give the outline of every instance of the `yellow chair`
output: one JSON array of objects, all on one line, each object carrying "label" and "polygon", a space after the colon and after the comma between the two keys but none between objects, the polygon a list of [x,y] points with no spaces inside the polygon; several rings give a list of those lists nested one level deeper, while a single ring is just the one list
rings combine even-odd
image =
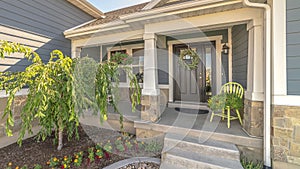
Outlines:
[{"label": "yellow chair", "polygon": [[[240,98],[243,98],[244,93],[244,89],[243,88],[239,83],[233,82],[229,82],[225,84],[224,84],[221,89],[220,93],[223,94],[233,94]],[[210,120],[211,123],[212,121],[214,116],[218,116],[223,118],[222,119],[223,121],[226,117],[227,119],[227,125],[229,129],[230,127],[230,121],[232,120],[239,119],[241,126],[242,124],[242,122],[240,114],[238,109],[235,109],[237,116],[232,116],[231,113],[231,108],[230,106],[226,106],[226,107],[222,109],[222,113],[214,113],[213,111]],[[227,114],[225,114],[225,110],[227,110]]]}]

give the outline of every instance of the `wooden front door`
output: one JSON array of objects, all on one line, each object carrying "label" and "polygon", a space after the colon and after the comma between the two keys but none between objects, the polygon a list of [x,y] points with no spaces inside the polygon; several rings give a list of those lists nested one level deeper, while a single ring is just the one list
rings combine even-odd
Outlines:
[{"label": "wooden front door", "polygon": [[[207,98],[206,93],[207,95],[207,75],[211,76],[211,61],[213,50],[215,52],[214,43],[208,42],[210,43],[197,43],[189,44],[189,47],[185,44],[173,45],[173,51],[176,57],[174,65],[174,72],[175,78],[174,76],[175,81],[174,83],[175,89],[174,91],[175,101],[199,102],[206,102]],[[200,61],[197,68],[193,70],[189,70],[178,63],[179,56],[181,51],[188,48],[188,47],[197,52],[200,58]],[[186,62],[190,62],[187,58]],[[208,84],[211,85],[211,80]]]}]

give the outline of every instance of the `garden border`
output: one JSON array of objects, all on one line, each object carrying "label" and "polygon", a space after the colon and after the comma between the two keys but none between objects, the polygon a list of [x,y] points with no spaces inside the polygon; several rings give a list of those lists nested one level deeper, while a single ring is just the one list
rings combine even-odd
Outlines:
[{"label": "garden border", "polygon": [[120,168],[133,163],[144,162],[150,162],[158,164],[160,164],[160,162],[161,160],[157,158],[143,157],[133,157],[135,158],[126,159],[115,163],[108,166],[102,169],[113,169]]}]

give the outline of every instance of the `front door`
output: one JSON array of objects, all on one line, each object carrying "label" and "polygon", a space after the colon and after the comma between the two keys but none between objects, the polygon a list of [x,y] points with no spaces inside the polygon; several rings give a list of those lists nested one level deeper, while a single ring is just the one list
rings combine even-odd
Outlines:
[{"label": "front door", "polygon": [[[207,43],[197,43],[189,44],[189,47],[185,44],[173,45],[173,51],[176,57],[174,65],[175,81],[175,89],[174,91],[175,101],[199,102],[206,102],[211,89],[211,64],[212,56],[214,55],[215,51],[214,43],[209,42]],[[178,63],[179,56],[181,51],[188,48],[188,47],[193,50],[199,55],[200,59],[197,69],[189,70],[183,66]],[[186,62],[190,62],[189,57],[187,57]]]}]

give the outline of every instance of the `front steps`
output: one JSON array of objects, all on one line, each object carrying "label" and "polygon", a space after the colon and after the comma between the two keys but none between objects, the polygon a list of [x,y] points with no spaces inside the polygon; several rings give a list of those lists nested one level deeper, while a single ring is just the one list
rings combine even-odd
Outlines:
[{"label": "front steps", "polygon": [[243,169],[240,163],[240,155],[237,147],[233,144],[212,140],[211,139],[205,140],[200,140],[196,138],[188,137],[177,134],[166,134],[164,141],[164,148],[162,154],[162,159],[160,169],[222,169],[226,168],[239,169]]}]

